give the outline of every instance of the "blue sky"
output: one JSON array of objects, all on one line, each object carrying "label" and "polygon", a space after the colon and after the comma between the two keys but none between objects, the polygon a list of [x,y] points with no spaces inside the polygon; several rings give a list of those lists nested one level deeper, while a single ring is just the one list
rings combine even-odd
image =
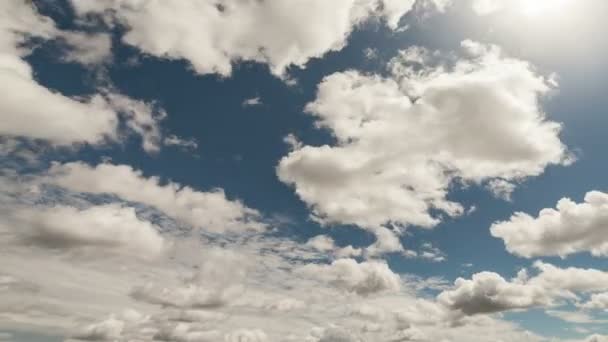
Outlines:
[{"label": "blue sky", "polygon": [[[605,14],[608,6],[600,0],[569,1],[429,0],[415,2],[379,0],[323,2],[300,0],[292,7],[275,2],[226,1],[217,6],[205,0],[188,3],[143,1],[10,1],[0,6],[5,25],[0,25],[1,100],[2,185],[0,234],[4,235],[0,280],[0,341],[61,340],[289,341],[605,341],[608,300],[608,218],[605,142],[608,72]],[[574,201],[545,220],[538,212],[566,198]],[[490,190],[494,180],[509,190]],[[518,211],[529,215],[525,221],[511,215]]]}]

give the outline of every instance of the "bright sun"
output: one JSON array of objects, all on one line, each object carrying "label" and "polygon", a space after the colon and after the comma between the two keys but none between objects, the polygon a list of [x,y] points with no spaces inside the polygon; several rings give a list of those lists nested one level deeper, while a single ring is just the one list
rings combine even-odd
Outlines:
[{"label": "bright sun", "polygon": [[574,2],[574,0],[519,0],[521,12],[526,16],[531,17],[538,17],[543,16],[547,14],[554,14],[558,13],[561,14],[568,6],[570,4]]}]

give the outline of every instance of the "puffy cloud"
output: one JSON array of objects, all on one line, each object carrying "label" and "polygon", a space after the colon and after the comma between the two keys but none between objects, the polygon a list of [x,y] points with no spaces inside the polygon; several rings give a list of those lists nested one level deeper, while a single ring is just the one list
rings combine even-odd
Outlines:
[{"label": "puffy cloud", "polygon": [[391,76],[364,75],[355,71],[335,73],[325,78],[318,87],[317,98],[306,106],[306,111],[317,119],[317,127],[328,129],[336,139],[335,145],[311,146],[293,143],[293,150],[280,161],[276,171],[281,181],[293,185],[298,196],[311,207],[314,219],[325,224],[354,224],[386,237],[388,227],[398,234],[407,224],[433,228],[441,219],[430,212],[437,211],[453,216],[463,214],[462,206],[445,198],[455,180],[478,183],[491,182],[516,182],[526,177],[540,175],[548,165],[569,163],[569,155],[559,138],[560,124],[548,120],[539,105],[539,99],[550,90],[550,82],[538,75],[527,62],[503,56],[499,48],[466,41],[462,46],[469,57],[459,59],[452,65],[437,64],[435,54],[425,51],[405,51],[391,63]]},{"label": "puffy cloud", "polygon": [[361,256],[363,252],[361,248],[356,248],[351,245],[348,245],[348,246],[340,248],[335,251],[335,254],[337,258],[349,258]]},{"label": "puffy cloud", "polygon": [[528,258],[539,256],[558,256],[565,257],[571,254],[582,252],[589,252],[595,256],[608,256],[608,234],[605,233],[608,226],[608,194],[596,191],[586,193],[583,203],[577,203],[567,198],[559,200],[555,209],[549,208],[542,209],[536,218],[521,212],[516,213],[507,221],[495,222],[490,229],[493,236],[503,240],[508,251],[514,254]]},{"label": "puffy cloud", "polygon": [[65,60],[89,64],[98,63],[109,57],[111,44],[108,34],[91,35],[79,32],[64,31],[57,29],[51,19],[38,14],[31,3],[20,1],[3,1],[0,5],[0,91],[4,96],[0,97],[0,110],[3,114],[0,124],[0,134],[13,137],[22,137],[46,141],[56,145],[69,145],[79,143],[99,144],[108,141],[119,140],[119,121],[123,119],[129,129],[142,137],[142,146],[146,151],[153,152],[158,150],[160,138],[159,120],[165,116],[164,112],[147,103],[105,90],[100,93],[77,98],[65,96],[38,83],[34,78],[32,68],[23,58],[31,51],[24,47],[31,37],[46,39],[61,39],[71,46],[64,57]]},{"label": "puffy cloud", "polygon": [[68,189],[72,191],[100,194],[113,194],[127,201],[139,202],[153,207],[178,220],[195,227],[200,227],[211,232],[232,232],[248,230],[261,230],[265,229],[265,224],[259,221],[259,213],[237,201],[228,200],[222,190],[218,189],[208,192],[203,192],[172,182],[162,185],[157,177],[145,177],[142,172],[125,165],[100,164],[95,167],[79,162],[63,164],[56,164],[52,166],[44,180],[48,182]]},{"label": "puffy cloud", "polygon": [[336,248],[335,247],[334,242],[332,238],[326,235],[319,235],[312,238],[307,241],[306,245],[311,247],[319,251],[327,252],[332,250]]},{"label": "puffy cloud", "polygon": [[281,1],[228,0],[218,3],[211,1],[180,1],[176,2],[113,0],[107,1],[85,0],[74,0],[73,4],[78,14],[82,16],[92,13],[102,14],[111,22],[117,21],[128,29],[122,39],[124,43],[135,46],[146,53],[163,58],[187,60],[198,74],[216,73],[225,76],[231,73],[233,63],[240,61],[254,61],[268,64],[274,75],[284,75],[289,66],[303,67],[312,58],[318,58],[328,52],[342,49],[349,35],[353,29],[371,18],[382,18],[390,28],[396,29],[402,16],[412,9],[415,0],[339,0],[335,1],[313,0],[300,0],[287,4]]},{"label": "puffy cloud", "polygon": [[66,32],[61,32],[60,36],[66,43],[70,47],[63,58],[67,62],[76,62],[85,65],[96,65],[110,61],[112,54],[112,43],[110,34],[104,33],[91,34],[76,32]]},{"label": "puffy cloud", "polygon": [[586,269],[573,267],[559,268],[551,264],[540,262],[535,262],[533,266],[540,271],[539,275],[529,280],[529,283],[537,284],[543,287],[548,291],[553,292],[566,297],[575,298],[575,292],[581,292],[586,293],[603,291],[608,290],[608,272],[590,268]]},{"label": "puffy cloud", "polygon": [[5,95],[0,98],[0,109],[3,113],[0,134],[11,136],[24,136],[29,138],[45,140],[58,145],[66,145],[74,143],[100,143],[107,139],[116,138],[116,133],[118,122],[118,117],[104,97],[97,94],[86,100],[76,100],[52,91],[38,84],[33,78],[30,66],[20,59],[12,56],[2,55],[0,59],[0,92]]},{"label": "puffy cloud", "polygon": [[607,310],[608,312],[608,293],[601,293],[597,294],[593,294],[589,300],[581,305],[581,307],[585,309],[596,310]]},{"label": "puffy cloud", "polygon": [[115,249],[142,256],[157,256],[166,248],[166,242],[158,232],[159,228],[148,222],[141,220],[137,217],[133,208],[125,207],[115,204],[111,204],[79,209],[68,206],[42,207],[18,207],[4,213],[6,226],[10,226],[9,232],[16,235],[29,244],[33,243],[42,246],[61,249],[95,247],[105,249]]},{"label": "puffy cloud", "polygon": [[22,58],[31,52],[24,47],[30,38],[35,37],[49,40],[53,39],[65,42],[69,47],[62,59],[68,61],[75,61],[87,65],[100,63],[108,59],[111,53],[111,40],[108,34],[91,34],[60,30],[56,28],[52,20],[39,14],[30,2],[16,1],[5,1],[0,4],[0,78],[0,92],[5,95],[0,98],[0,111],[4,113],[0,123],[0,134],[12,137],[21,137],[48,142],[54,145],[67,145],[84,143],[95,144],[119,140],[123,132],[119,124],[123,120],[128,130],[142,137],[142,147],[149,152],[155,152],[159,149],[161,137],[159,123],[166,115],[164,111],[153,104],[138,101],[108,89],[102,89],[99,93],[77,97],[68,97],[37,82],[31,66]]},{"label": "puffy cloud", "polygon": [[370,261],[359,263],[355,260],[351,259],[338,259],[328,265],[316,264],[309,264],[304,266],[297,270],[299,274],[314,278],[328,283],[342,289],[362,295],[368,295],[386,291],[391,292],[399,291],[401,284],[401,280],[399,276],[391,271],[386,263],[377,261]]},{"label": "puffy cloud", "polygon": [[489,181],[486,187],[493,193],[495,197],[503,199],[511,202],[511,197],[514,190],[516,189],[516,185],[510,182],[500,179],[494,179]]},{"label": "puffy cloud", "polygon": [[490,272],[481,272],[473,275],[472,279],[468,280],[461,278],[457,279],[455,283],[455,289],[442,292],[438,297],[439,301],[453,310],[457,310],[467,315],[482,313],[489,313],[548,304],[549,300],[546,295],[543,288],[539,286],[531,286],[509,282],[496,273]]},{"label": "puffy cloud", "polygon": [[498,274],[491,272],[482,272],[473,275],[471,279],[458,278],[452,289],[446,290],[439,294],[437,298],[439,302],[452,310],[468,315],[503,311],[517,309],[525,309],[537,306],[555,305],[557,299],[578,300],[578,293],[590,293],[608,290],[608,273],[594,269],[584,269],[571,267],[565,268],[559,268],[553,265],[540,262],[536,262],[534,266],[540,272],[535,276],[530,278],[525,270],[520,271],[517,278],[507,281]]}]

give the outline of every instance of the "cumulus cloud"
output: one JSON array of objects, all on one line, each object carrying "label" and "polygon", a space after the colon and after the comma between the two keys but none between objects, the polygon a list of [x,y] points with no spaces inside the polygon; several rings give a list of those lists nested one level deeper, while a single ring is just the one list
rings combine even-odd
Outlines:
[{"label": "cumulus cloud", "polygon": [[353,259],[338,259],[328,265],[318,264],[311,264],[304,266],[297,271],[301,274],[315,278],[333,285],[339,288],[362,295],[368,295],[385,291],[394,292],[399,290],[401,281],[398,275],[392,272],[386,263],[377,261],[368,261],[360,263]]},{"label": "cumulus cloud", "polygon": [[85,65],[98,65],[110,61],[112,54],[112,45],[111,36],[106,33],[100,33],[92,34],[77,32],[71,32],[67,31],[60,34],[60,38],[64,40],[68,46],[67,51],[63,57],[64,60],[70,62],[76,62]]},{"label": "cumulus cloud", "polygon": [[4,212],[4,225],[11,226],[10,231],[29,244],[33,243],[45,247],[61,249],[95,247],[105,249],[115,249],[141,256],[157,256],[166,248],[166,242],[160,235],[156,226],[137,217],[133,208],[125,207],[115,204],[109,204],[80,209],[68,206],[40,207],[20,207],[14,208],[9,212]]},{"label": "cumulus cloud", "polygon": [[108,22],[117,22],[128,28],[121,41],[138,48],[146,53],[163,58],[187,60],[198,74],[215,73],[226,76],[231,73],[233,64],[238,61],[253,61],[268,64],[273,74],[283,76],[289,66],[304,67],[311,58],[319,58],[328,52],[343,49],[352,30],[372,18],[381,18],[392,29],[398,28],[400,18],[412,9],[415,0],[341,0],[335,1],[313,0],[301,0],[287,4],[280,1],[227,0],[218,4],[210,1],[183,1],[173,2],[113,0],[109,1],[81,0],[71,2],[80,16],[95,13],[104,15]]},{"label": "cumulus cloud", "polygon": [[507,201],[511,201],[512,197],[511,197],[513,192],[516,188],[516,185],[510,182],[500,179],[494,179],[490,181],[486,186],[495,197],[503,199]]},{"label": "cumulus cloud", "polygon": [[[464,207],[447,199],[448,191],[455,181],[480,183],[497,181],[512,182],[541,174],[548,165],[569,163],[568,154],[559,137],[561,125],[548,119],[539,104],[539,99],[550,90],[551,86],[547,79],[537,74],[529,63],[504,56],[497,47],[466,41],[461,45],[469,57],[459,59],[451,65],[427,60],[425,56],[435,56],[426,50],[404,52],[391,62],[391,76],[364,75],[353,70],[329,75],[319,84],[316,99],[306,106],[306,111],[315,118],[318,127],[328,130],[336,139],[335,145],[314,146],[299,144],[278,163],[277,173],[281,181],[293,185],[298,196],[311,207],[313,218],[322,224],[353,224],[387,236],[387,228],[398,234],[407,224],[431,228],[440,222],[440,216],[430,214],[438,211],[451,216],[463,214]],[[509,193],[501,186],[501,193]]]},{"label": "cumulus cloud", "polygon": [[586,194],[583,203],[577,203],[567,198],[559,200],[555,209],[549,208],[542,209],[536,218],[520,212],[514,214],[509,220],[494,223],[490,229],[493,236],[503,240],[508,251],[519,256],[528,258],[540,256],[556,256],[565,257],[571,254],[583,252],[589,252],[595,256],[608,256],[608,236],[605,231],[608,226],[608,194],[597,191],[591,191]]},{"label": "cumulus cloud", "polygon": [[335,256],[338,258],[351,258],[361,256],[363,252],[361,248],[356,248],[351,245],[349,245],[344,247],[340,248],[335,251]]},{"label": "cumulus cloud", "polygon": [[208,192],[198,191],[192,188],[172,182],[162,185],[158,177],[145,177],[142,172],[125,165],[101,164],[93,167],[81,162],[75,162],[64,164],[54,164],[43,181],[66,188],[72,191],[99,194],[112,194],[128,201],[139,202],[155,208],[176,219],[194,227],[199,227],[211,232],[233,232],[249,230],[263,230],[266,225],[260,221],[260,214],[255,210],[247,207],[240,202],[227,199],[222,189],[216,189]]},{"label": "cumulus cloud", "polygon": [[589,300],[581,305],[581,308],[585,309],[594,310],[604,310],[608,311],[608,293],[601,293],[597,294],[593,294]]},{"label": "cumulus cloud", "polygon": [[438,300],[452,309],[460,311],[467,315],[482,313],[489,313],[548,304],[549,300],[546,295],[543,288],[539,286],[532,286],[509,282],[496,273],[490,272],[481,272],[473,275],[472,279],[468,280],[461,278],[457,279],[455,283],[455,289],[443,292],[438,296]]},{"label": "cumulus cloud", "polygon": [[45,141],[55,145],[68,145],[80,143],[98,144],[119,139],[119,123],[122,119],[131,131],[141,136],[143,148],[147,151],[158,151],[160,131],[158,121],[164,117],[164,112],[152,105],[105,90],[95,94],[78,97],[68,97],[37,82],[34,78],[32,67],[22,58],[31,52],[24,47],[30,38],[35,37],[43,39],[62,39],[72,46],[64,56],[66,60],[87,64],[98,63],[109,57],[110,39],[107,34],[87,34],[79,32],[63,31],[56,28],[52,20],[39,14],[30,2],[16,1],[5,1],[0,4],[0,74],[0,110],[3,114],[0,124],[0,134],[12,137],[23,137]]},{"label": "cumulus cloud", "polygon": [[319,235],[309,239],[306,243],[306,245],[311,247],[319,251],[325,252],[333,250],[335,247],[334,242],[332,238],[326,235]]},{"label": "cumulus cloud", "polygon": [[535,261],[534,267],[539,271],[537,275],[530,278],[525,270],[520,271],[518,277],[509,281],[494,272],[482,272],[473,275],[471,279],[458,278],[452,289],[446,290],[439,294],[437,298],[439,302],[452,310],[468,315],[496,312],[518,309],[525,309],[540,306],[550,306],[556,304],[556,300],[578,300],[580,293],[595,293],[603,291],[608,288],[608,273],[594,269],[584,269],[571,267],[565,268],[559,268],[550,264]]}]

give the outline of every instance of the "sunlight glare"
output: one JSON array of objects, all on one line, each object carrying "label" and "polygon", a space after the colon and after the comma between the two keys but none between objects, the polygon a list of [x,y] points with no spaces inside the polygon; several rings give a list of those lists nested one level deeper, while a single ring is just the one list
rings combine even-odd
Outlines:
[{"label": "sunlight glare", "polygon": [[574,2],[573,0],[520,0],[520,7],[521,11],[525,16],[530,17],[538,17],[542,15],[549,14],[563,13],[563,12],[568,6],[570,4]]}]

